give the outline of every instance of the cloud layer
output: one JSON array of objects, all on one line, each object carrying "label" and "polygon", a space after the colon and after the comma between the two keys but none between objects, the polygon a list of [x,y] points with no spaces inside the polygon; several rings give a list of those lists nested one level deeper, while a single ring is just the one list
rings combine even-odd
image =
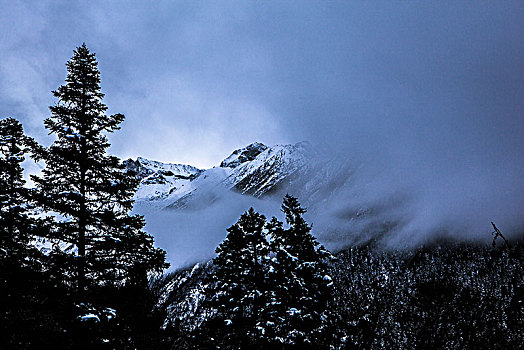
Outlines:
[{"label": "cloud layer", "polygon": [[357,196],[365,202],[396,193],[409,193],[409,219],[402,236],[437,231],[443,227],[460,227],[461,232],[480,232],[494,219],[505,230],[522,230],[524,206],[524,64],[524,6],[521,2],[429,3],[365,2],[211,2],[86,2],[81,4],[68,1],[15,2],[0,0],[0,73],[0,115],[21,118],[28,132],[43,142],[50,142],[41,123],[53,101],[50,91],[61,84],[65,76],[65,62],[84,40],[99,58],[103,87],[111,113],[122,112],[127,118],[121,131],[111,137],[113,152],[122,157],[137,156],[204,167],[216,165],[234,149],[255,141],[271,144],[309,140],[343,157],[355,157],[366,165],[361,180],[367,192],[339,194],[340,207]]}]

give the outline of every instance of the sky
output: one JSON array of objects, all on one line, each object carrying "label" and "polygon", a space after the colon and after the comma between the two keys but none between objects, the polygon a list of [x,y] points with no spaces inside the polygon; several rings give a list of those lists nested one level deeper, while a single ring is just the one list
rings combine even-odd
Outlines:
[{"label": "sky", "polygon": [[54,100],[50,92],[62,84],[66,74],[65,63],[83,41],[97,55],[108,112],[126,114],[122,129],[110,137],[112,153],[124,158],[140,156],[161,161],[191,164],[205,169],[216,165],[234,150],[256,141],[271,145],[307,140],[340,157],[356,156],[378,173],[374,192],[392,192],[407,188],[418,195],[417,207],[425,209],[419,220],[440,222],[444,214],[454,222],[493,218],[521,225],[524,199],[524,1],[494,1],[182,1],[0,1],[0,115],[21,119],[27,132],[44,144],[52,141],[41,124]]}]

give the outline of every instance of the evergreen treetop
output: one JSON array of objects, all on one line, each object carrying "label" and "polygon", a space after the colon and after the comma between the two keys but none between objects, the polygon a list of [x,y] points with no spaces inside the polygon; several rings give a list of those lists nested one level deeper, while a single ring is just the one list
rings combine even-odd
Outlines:
[{"label": "evergreen treetop", "polygon": [[302,349],[326,349],[336,342],[332,316],[329,311],[329,303],[333,296],[333,284],[328,273],[328,264],[331,254],[318,243],[311,233],[311,226],[302,218],[305,211],[294,197],[286,195],[282,208],[286,216],[287,228],[275,217],[267,224],[265,217],[255,212],[252,208],[241,216],[237,223],[228,229],[228,235],[222,244],[216,249],[217,255],[213,262],[214,268],[212,280],[208,287],[208,306],[213,310],[204,328],[213,342],[227,348],[274,348],[278,347]]}]

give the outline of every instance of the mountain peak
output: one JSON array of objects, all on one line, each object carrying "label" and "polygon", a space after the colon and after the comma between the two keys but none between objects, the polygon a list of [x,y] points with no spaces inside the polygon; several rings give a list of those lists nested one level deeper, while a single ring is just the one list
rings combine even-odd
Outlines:
[{"label": "mountain peak", "polygon": [[149,201],[157,201],[156,205],[162,205],[156,200],[166,200],[165,207],[174,208],[188,208],[195,203],[212,202],[216,191],[225,189],[244,194],[260,197],[273,190],[284,181],[303,168],[308,162],[310,152],[308,150],[307,143],[267,146],[259,142],[255,142],[243,148],[236,150],[217,167],[205,170],[201,170],[188,165],[174,164],[168,164],[139,157],[135,160],[130,159],[123,162],[128,169],[136,172],[140,183],[135,199]]},{"label": "mountain peak", "polygon": [[243,148],[235,150],[232,154],[221,162],[220,167],[227,168],[235,168],[239,165],[246,162],[254,160],[259,154],[265,151],[268,147],[262,143],[256,142]]},{"label": "mountain peak", "polygon": [[134,171],[141,180],[151,176],[151,175],[172,177],[179,178],[191,178],[197,176],[202,170],[189,165],[180,164],[164,163],[157,161],[147,159],[139,156],[136,160],[128,159],[123,162],[127,169]]}]

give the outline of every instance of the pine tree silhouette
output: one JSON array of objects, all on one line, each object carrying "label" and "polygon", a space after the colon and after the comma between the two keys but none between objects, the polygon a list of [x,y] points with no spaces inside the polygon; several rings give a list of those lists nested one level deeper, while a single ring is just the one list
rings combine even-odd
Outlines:
[{"label": "pine tree silhouette", "polygon": [[34,246],[33,241],[45,234],[44,221],[32,215],[33,208],[32,191],[26,187],[21,164],[25,159],[26,154],[38,147],[33,139],[25,135],[21,124],[14,118],[0,119],[0,332],[3,336],[0,347],[13,348],[27,348],[42,345],[43,334],[51,338],[61,331],[54,313],[57,309],[48,300],[50,295],[58,294],[57,289],[49,288],[48,277],[45,273],[47,266],[47,258]]},{"label": "pine tree silhouette", "polygon": [[62,246],[52,254],[60,265],[64,274],[77,288],[80,296],[89,286],[120,285],[133,279],[142,280],[148,271],[159,271],[166,267],[165,252],[153,246],[153,238],[142,230],[145,222],[141,216],[128,214],[133,204],[132,198],[138,184],[134,175],[127,172],[118,158],[107,154],[109,143],[105,134],[119,130],[119,125],[124,119],[123,114],[106,115],[107,106],[102,102],[104,95],[100,90],[100,74],[95,56],[84,44],[74,51],[74,55],[67,63],[67,82],[52,93],[59,100],[50,108],[52,116],[45,120],[45,127],[57,138],[50,147],[42,150],[35,155],[36,160],[44,160],[46,166],[41,175],[31,177],[38,187],[41,206],[48,212],[55,213],[55,237]]},{"label": "pine tree silhouette", "polygon": [[37,251],[29,242],[35,234],[38,226],[37,220],[29,216],[30,204],[30,190],[24,187],[26,182],[23,177],[23,171],[21,163],[25,160],[25,156],[36,143],[33,139],[24,134],[22,125],[15,119],[10,118],[0,120],[0,247],[0,258],[4,259],[11,258],[13,263],[21,266],[29,264]]}]

